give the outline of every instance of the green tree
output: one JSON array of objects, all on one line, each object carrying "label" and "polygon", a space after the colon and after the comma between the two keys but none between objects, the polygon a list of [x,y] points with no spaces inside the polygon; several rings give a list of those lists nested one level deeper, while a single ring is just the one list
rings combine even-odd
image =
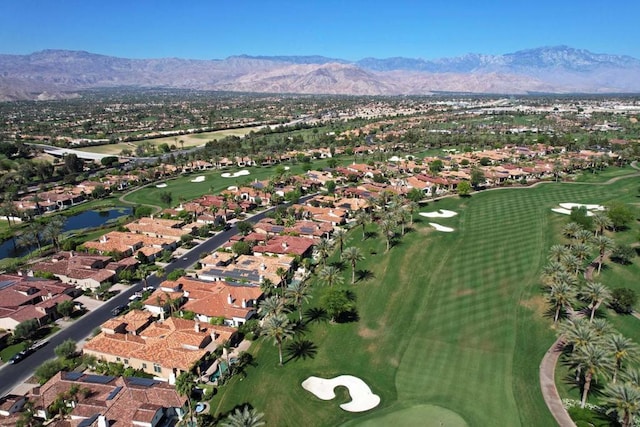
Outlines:
[{"label": "green tree", "polygon": [[284,301],[276,295],[273,295],[266,298],[259,303],[258,312],[264,319],[269,317],[278,315],[284,312],[286,307]]},{"label": "green tree", "polygon": [[413,202],[417,203],[421,201],[424,197],[424,192],[417,188],[412,188],[406,195],[407,199]]},{"label": "green tree", "polygon": [[294,334],[293,326],[289,321],[286,315],[281,313],[266,318],[263,325],[263,335],[273,339],[278,348],[279,356],[279,365],[283,366],[282,347],[283,340],[290,339]]},{"label": "green tree", "polygon": [[352,278],[351,283],[354,284],[355,282],[355,276],[356,266],[357,262],[363,260],[364,256],[358,247],[348,247],[342,252],[341,259],[347,262],[351,265],[352,273]]},{"label": "green tree", "polygon": [[332,322],[335,322],[339,317],[345,313],[349,313],[355,311],[355,304],[354,302],[346,290],[337,288],[328,288],[321,297],[321,305],[330,317]]},{"label": "green tree", "polygon": [[74,340],[68,339],[63,342],[59,345],[55,347],[54,352],[57,356],[63,359],[70,359],[74,357],[77,353],[77,349],[76,344]]},{"label": "green tree", "polygon": [[394,229],[396,224],[390,219],[386,219],[381,221],[380,222],[379,227],[386,241],[386,251],[388,252],[390,249],[391,241],[395,235]]},{"label": "green tree", "polygon": [[316,245],[316,252],[322,266],[324,266],[332,248],[332,246],[330,242],[326,239],[320,239]]},{"label": "green tree", "polygon": [[614,231],[625,228],[629,225],[628,224],[634,220],[634,213],[627,205],[622,202],[615,201],[608,204],[606,213],[610,220],[613,227]]},{"label": "green tree", "polygon": [[241,408],[236,408],[234,412],[227,417],[221,424],[222,427],[259,427],[265,425],[265,423],[262,418],[265,415],[246,405]]},{"label": "green tree", "polygon": [[472,168],[470,176],[470,182],[471,186],[475,189],[477,189],[485,183],[485,177],[484,173],[481,169],[477,168]]},{"label": "green tree", "polygon": [[366,226],[369,222],[370,216],[364,211],[358,211],[358,212],[355,217],[355,226],[360,226],[362,229],[362,240],[364,241],[366,236],[365,232],[366,230]]},{"label": "green tree", "polygon": [[16,325],[13,334],[17,339],[27,339],[25,340],[31,339],[35,335],[39,328],[38,320],[34,319],[28,319]]},{"label": "green tree", "polygon": [[68,300],[60,302],[56,305],[56,309],[58,313],[62,316],[66,318],[69,318],[73,312],[75,304],[73,300]]},{"label": "green tree", "polygon": [[166,205],[171,205],[173,198],[172,193],[168,191],[162,191],[161,193],[160,191],[159,197],[160,201]]},{"label": "green tree", "polygon": [[340,253],[342,253],[344,244],[348,241],[347,231],[341,228],[339,228],[334,231],[333,236],[333,241],[338,244],[339,249]]},{"label": "green tree", "polygon": [[594,243],[597,248],[599,253],[598,262],[598,268],[597,272],[600,274],[606,251],[612,250],[615,246],[615,242],[607,236],[602,235],[598,235],[598,236],[594,238]]},{"label": "green tree", "polygon": [[192,417],[192,413],[191,396],[196,378],[194,374],[190,372],[182,372],[176,379],[175,387],[178,394],[186,398],[188,405],[188,420],[191,421]]},{"label": "green tree", "polygon": [[238,230],[242,235],[246,235],[252,232],[253,230],[253,226],[250,222],[244,221],[239,221],[236,226]]},{"label": "green tree", "polygon": [[471,184],[467,181],[460,181],[457,186],[457,191],[458,195],[462,197],[467,196],[470,194],[471,190]]},{"label": "green tree", "polygon": [[603,234],[606,229],[613,227],[613,223],[607,214],[602,212],[596,212],[591,219],[593,224],[595,227],[595,235]]},{"label": "green tree", "polygon": [[628,288],[615,288],[611,293],[611,305],[614,310],[619,313],[632,313],[635,305],[637,301],[637,296],[636,292],[632,289]]},{"label": "green tree", "polygon": [[253,252],[252,246],[247,242],[245,241],[238,241],[233,243],[231,248],[234,254],[239,255],[251,255]]}]

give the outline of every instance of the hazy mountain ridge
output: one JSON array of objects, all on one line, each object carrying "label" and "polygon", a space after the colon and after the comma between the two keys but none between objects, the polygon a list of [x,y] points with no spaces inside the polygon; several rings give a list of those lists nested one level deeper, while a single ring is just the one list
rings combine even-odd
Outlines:
[{"label": "hazy mountain ridge", "polygon": [[564,46],[524,50],[504,55],[467,54],[459,57],[430,60],[397,57],[384,59],[366,58],[355,62],[320,56],[232,56],[222,60],[197,60],[173,58],[145,59],[127,59],[78,51],[46,50],[28,55],[0,55],[0,100],[49,99],[77,96],[78,90],[100,87],[164,87],[192,89],[285,93],[377,95],[424,94],[437,91],[484,93],[579,92],[593,93],[616,92],[640,92],[640,60],[627,56],[600,54]]}]

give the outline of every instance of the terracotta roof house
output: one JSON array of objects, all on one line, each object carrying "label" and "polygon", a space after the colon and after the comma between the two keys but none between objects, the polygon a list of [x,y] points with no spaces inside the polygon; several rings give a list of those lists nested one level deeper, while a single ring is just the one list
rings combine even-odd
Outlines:
[{"label": "terracotta roof house", "polygon": [[[191,370],[210,351],[222,343],[220,339],[220,333],[216,334],[215,327],[197,321],[171,317],[165,320],[149,323],[141,318],[136,320],[140,324],[128,323],[132,321],[125,319],[117,326],[112,318],[103,325],[102,332],[87,342],[83,348],[83,353],[92,355],[104,361],[121,363],[128,367],[141,370],[173,383],[179,374]],[[216,339],[216,345],[211,348],[207,346]],[[136,313],[136,318],[141,316]]]},{"label": "terracotta roof house", "polygon": [[270,235],[290,234],[302,237],[316,239],[325,238],[329,238],[335,229],[330,223],[301,220],[302,221],[296,221],[294,225],[289,227],[282,225],[276,225],[274,219],[270,218],[264,218],[254,225],[254,231]]},{"label": "terracotta roof house", "polygon": [[35,272],[44,272],[53,274],[64,283],[70,284],[83,289],[94,289],[105,283],[109,283],[114,281],[116,274],[116,270],[112,270],[107,267],[112,259],[110,256],[102,256],[77,253],[73,252],[60,252],[56,254],[48,260],[37,263],[30,268]]},{"label": "terracotta roof house", "polygon": [[240,255],[234,263],[223,266],[204,268],[197,273],[201,279],[209,281],[223,281],[241,284],[249,284],[255,286],[259,286],[265,279],[269,279],[275,286],[279,286],[283,279],[277,272],[280,267],[288,273],[291,269],[294,261],[294,257],[286,255],[275,258],[262,256],[244,255]]},{"label": "terracotta roof house", "polygon": [[[153,427],[167,423],[174,424],[178,420],[182,419],[186,412],[186,398],[181,396],[173,386],[161,381],[144,378],[103,376],[61,371],[43,385],[32,390],[28,398],[34,405],[37,416],[46,420],[50,419],[55,415],[48,412],[53,402],[63,395],[68,395],[65,401],[71,409],[65,420],[54,424],[83,427],[126,426],[149,426]],[[69,395],[72,388],[79,390],[75,395]]]},{"label": "terracotta roof house", "polygon": [[179,241],[181,236],[189,233],[194,230],[187,231],[182,228],[185,225],[183,221],[144,217],[125,226],[133,233],[138,233],[157,238],[164,238],[176,241]]},{"label": "terracotta roof house", "polygon": [[173,282],[167,281],[160,286],[174,287],[179,286],[187,300],[181,309],[192,311],[200,321],[208,323],[212,318],[223,317],[226,325],[236,327],[245,322],[255,315],[257,307],[257,302],[264,294],[258,286],[246,286],[219,281],[213,282],[183,277]]},{"label": "terracotta roof house", "polygon": [[143,247],[153,247],[159,249],[172,251],[176,248],[178,239],[169,239],[158,237],[151,237],[146,235],[126,232],[113,231],[104,235],[97,241],[90,241],[83,244],[86,249],[92,249],[102,254],[113,254],[117,253],[127,256],[134,256]]},{"label": "terracotta roof house", "polygon": [[41,325],[58,317],[56,305],[63,301],[72,300],[70,295],[74,293],[74,287],[57,281],[39,279],[23,276],[1,274],[0,279],[0,328],[11,331],[20,323],[29,319],[36,319]]},{"label": "terracotta roof house", "polygon": [[314,244],[313,240],[304,237],[286,236],[275,236],[263,243],[257,245],[253,247],[254,255],[288,255],[297,256],[301,258],[307,257],[311,255]]}]

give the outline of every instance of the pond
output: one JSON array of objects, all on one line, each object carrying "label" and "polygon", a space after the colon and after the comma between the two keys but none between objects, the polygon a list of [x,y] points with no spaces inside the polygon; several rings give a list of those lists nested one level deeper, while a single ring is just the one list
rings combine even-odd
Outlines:
[{"label": "pond", "polygon": [[[75,215],[66,218],[62,231],[64,233],[77,233],[84,229],[93,228],[101,226],[114,221],[121,217],[132,214],[132,208],[126,207],[119,207],[106,210],[94,211],[85,211]],[[22,256],[28,253],[31,248],[25,247],[18,247],[15,237],[2,242],[0,245],[0,259]]]}]

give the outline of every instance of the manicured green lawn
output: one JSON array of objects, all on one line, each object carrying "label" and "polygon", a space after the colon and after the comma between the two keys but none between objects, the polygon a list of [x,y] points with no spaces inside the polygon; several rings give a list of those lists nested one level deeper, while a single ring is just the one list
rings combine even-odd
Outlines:
[{"label": "manicured green lawn", "polygon": [[[554,425],[553,420],[544,403],[539,388],[538,365],[555,337],[540,289],[539,272],[545,263],[547,250],[559,238],[556,231],[567,218],[549,210],[560,202],[601,203],[624,197],[634,185],[633,180],[622,180],[610,185],[545,184],[531,189],[510,189],[480,193],[466,199],[453,198],[431,203],[421,210],[449,209],[460,213],[458,217],[434,220],[424,218],[386,255],[381,238],[362,241],[359,228],[351,232],[351,245],[359,245],[368,258],[357,266],[370,271],[372,277],[352,287],[357,297],[359,321],[345,324],[310,324],[304,336],[318,347],[316,357],[303,360],[291,360],[283,368],[277,367],[277,352],[271,342],[261,339],[250,349],[256,358],[256,366],[248,370],[246,379],[235,378],[212,399],[212,414],[223,413],[246,401],[264,413],[269,425],[356,425],[361,421],[373,422],[377,416],[384,417],[412,406],[426,404],[449,409],[471,426],[500,425]],[[380,406],[364,414],[353,414],[342,411],[338,405],[349,400],[348,394],[339,389],[338,398],[331,401],[321,401],[302,389],[299,384],[310,375],[330,378],[342,373],[361,377],[382,400]],[[438,233],[426,224],[430,221],[455,228],[454,233]],[[322,289],[317,289],[311,305],[317,305]],[[344,273],[347,282],[351,272],[346,267]]]},{"label": "manicured green lawn", "polygon": [[601,171],[596,171],[596,173],[591,173],[587,172],[582,174],[577,177],[576,182],[603,182],[616,177],[637,173],[639,171],[628,165],[623,167],[609,167]]}]

